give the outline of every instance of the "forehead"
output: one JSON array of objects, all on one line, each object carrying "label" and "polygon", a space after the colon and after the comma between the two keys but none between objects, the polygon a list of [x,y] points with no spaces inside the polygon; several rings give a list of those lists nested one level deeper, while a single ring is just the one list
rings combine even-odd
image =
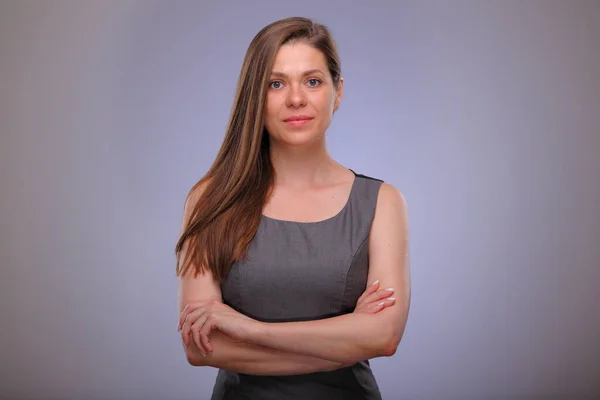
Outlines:
[{"label": "forehead", "polygon": [[327,68],[327,64],[324,56],[320,51],[313,47],[304,43],[296,43],[292,44],[285,44],[279,49],[274,61],[273,72],[278,72],[286,74],[302,73],[304,71],[312,69],[320,69],[326,72]]}]

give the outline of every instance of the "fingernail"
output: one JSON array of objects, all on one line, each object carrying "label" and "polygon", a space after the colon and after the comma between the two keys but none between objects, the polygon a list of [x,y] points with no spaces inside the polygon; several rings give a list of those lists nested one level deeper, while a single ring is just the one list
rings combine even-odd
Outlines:
[{"label": "fingernail", "polygon": [[375,285],[379,283],[379,280],[377,280],[373,282],[372,285]]},{"label": "fingernail", "polygon": [[393,288],[387,288],[384,290],[391,292],[395,291],[394,290]]},{"label": "fingernail", "polygon": [[385,300],[391,301],[395,301],[395,298],[393,297],[391,297]]},{"label": "fingernail", "polygon": [[385,304],[384,302],[380,302],[379,305],[381,306]]}]

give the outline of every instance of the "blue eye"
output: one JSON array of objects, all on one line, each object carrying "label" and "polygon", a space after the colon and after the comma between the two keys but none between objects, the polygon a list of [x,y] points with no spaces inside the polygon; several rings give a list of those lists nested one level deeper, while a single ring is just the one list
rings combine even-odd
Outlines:
[{"label": "blue eye", "polygon": [[274,85],[281,85],[282,83],[278,81],[273,81],[269,83],[269,87],[276,89],[278,89],[282,86],[280,86],[275,87]]},{"label": "blue eye", "polygon": [[321,83],[321,81],[319,79],[313,78],[308,81],[310,83],[310,82],[314,82],[314,85],[310,84],[309,83],[309,86],[314,87],[319,86],[317,85]]}]

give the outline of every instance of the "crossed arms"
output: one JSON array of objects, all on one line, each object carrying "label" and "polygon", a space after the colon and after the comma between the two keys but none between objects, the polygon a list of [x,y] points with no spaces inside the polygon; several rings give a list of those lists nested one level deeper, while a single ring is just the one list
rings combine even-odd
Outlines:
[{"label": "crossed arms", "polygon": [[209,272],[195,278],[188,276],[180,277],[178,307],[181,314],[180,328],[186,356],[189,363],[195,366],[210,366],[248,374],[263,375],[276,375],[299,374],[333,370],[351,365],[362,360],[394,355],[404,333],[410,305],[410,288],[408,224],[406,205],[403,195],[391,185],[385,183],[381,186],[369,241],[369,267],[368,282],[378,281],[377,288],[393,288],[395,297],[393,302],[385,301],[386,293],[369,286],[353,313],[321,320],[301,322],[265,323],[252,320],[223,305],[219,287]]}]

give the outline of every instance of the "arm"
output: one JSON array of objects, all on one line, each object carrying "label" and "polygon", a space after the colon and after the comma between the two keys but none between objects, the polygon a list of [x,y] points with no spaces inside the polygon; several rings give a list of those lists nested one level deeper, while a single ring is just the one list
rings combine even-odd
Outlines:
[{"label": "arm", "polygon": [[380,280],[383,287],[395,288],[396,304],[375,314],[351,314],[315,321],[279,323],[259,323],[252,332],[249,342],[279,350],[299,353],[309,356],[319,357],[341,363],[350,365],[361,360],[394,354],[403,334],[408,316],[410,301],[410,278],[408,256],[408,221],[404,197],[395,187],[384,183],[380,189],[375,215],[371,229],[369,249],[370,254],[369,281]]},{"label": "arm", "polygon": [[[234,340],[215,329],[215,331],[211,332],[210,339],[213,344],[214,351],[205,357],[193,341],[184,347],[187,360],[192,366],[209,366],[254,375],[282,375],[301,374],[324,371],[329,371],[345,367],[343,363],[273,349],[254,344]],[[220,290],[210,273],[197,277],[186,276],[180,278],[179,301],[179,312],[187,304],[206,301],[210,299],[216,299],[222,303]]]},{"label": "arm", "polygon": [[235,341],[219,331],[212,331],[210,337],[215,350],[207,356],[203,356],[193,341],[185,350],[189,364],[196,366],[210,366],[240,373],[256,375],[293,375],[336,370],[346,366],[340,363],[298,354],[288,353],[252,344]]},{"label": "arm", "polygon": [[[218,331],[212,331],[211,340],[214,344],[214,351],[208,356],[203,355],[193,341],[188,346],[184,346],[186,357],[189,363],[194,366],[210,366],[250,374],[261,375],[265,374],[272,375],[298,374],[333,370],[346,366],[341,363],[314,357],[271,349],[258,345],[236,341]],[[180,314],[187,303],[204,302],[214,299],[222,302],[222,296],[219,285],[214,279],[212,273],[208,273],[195,277],[191,274],[179,277],[178,302],[178,309]],[[184,212],[184,222],[191,212],[193,203],[197,200],[203,190],[199,188],[198,192],[193,193],[186,201]]]}]

